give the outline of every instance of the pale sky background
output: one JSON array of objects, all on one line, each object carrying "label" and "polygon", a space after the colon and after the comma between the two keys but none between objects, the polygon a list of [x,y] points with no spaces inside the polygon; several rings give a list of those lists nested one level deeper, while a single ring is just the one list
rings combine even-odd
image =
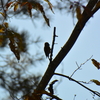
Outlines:
[{"label": "pale sky background", "polygon": [[[100,17],[100,11],[98,11],[87,23],[83,30],[82,31],[78,39],[73,47],[65,58],[59,66],[56,71],[57,73],[61,73],[70,76],[77,67],[76,63],[76,61],[79,65],[83,63],[93,55],[93,57],[91,58],[97,59],[95,60],[100,61],[100,21],[99,23]],[[56,27],[56,33],[58,36],[56,39],[56,43],[57,43],[54,48],[54,58],[61,48],[65,43],[69,37],[75,25],[73,25],[73,20],[71,14],[59,13],[56,10],[54,15],[53,13],[52,16],[51,27],[42,27],[42,20],[36,21],[35,20],[37,28],[36,26],[35,28],[31,21],[32,20],[20,20],[13,18],[9,20],[9,24],[18,26],[19,28],[19,30],[24,30],[22,29],[28,30],[33,37],[35,36],[39,36],[41,37],[43,41],[40,46],[40,51],[44,54],[43,52],[44,42],[49,42],[51,45],[52,41],[52,38],[53,28]],[[55,94],[63,100],[74,100],[74,95],[76,94],[75,100],[92,100],[93,95],[87,90],[82,87],[76,83],[65,78],[58,76],[53,76],[52,80],[51,81],[55,79],[61,80],[62,78],[62,82],[56,87],[56,90]],[[97,69],[92,63],[90,59],[86,64],[82,66],[82,69],[77,71],[73,76],[74,79],[81,81],[89,82],[92,79],[96,79],[100,81],[100,70],[97,70]],[[49,62],[47,58],[44,63],[40,64],[39,65],[36,70],[36,73],[42,72],[40,73],[43,75],[46,69]],[[92,84],[85,85],[92,89],[96,91],[100,92],[100,86],[96,86],[93,82]],[[31,46],[30,49],[31,49],[30,51],[32,54],[35,48]],[[56,82],[54,86],[58,85],[57,84]],[[96,95],[95,98],[98,98]],[[38,49],[37,47],[36,49]]]}]

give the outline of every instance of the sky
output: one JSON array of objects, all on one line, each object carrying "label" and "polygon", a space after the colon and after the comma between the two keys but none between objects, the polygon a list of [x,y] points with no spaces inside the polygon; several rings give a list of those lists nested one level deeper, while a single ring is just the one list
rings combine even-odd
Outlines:
[{"label": "sky", "polygon": [[[92,59],[95,59],[100,62],[100,27],[99,19],[100,15],[100,11],[98,11],[86,24],[86,25],[82,31],[76,42],[70,51],[58,67],[55,72],[70,76],[72,75],[72,74],[77,68],[76,62],[77,62],[79,66],[92,56]],[[71,33],[74,28],[73,20],[71,15],[66,13],[58,13],[56,10],[54,15],[53,13],[52,15],[51,26],[49,27],[42,27],[42,20],[36,21],[36,27],[35,27],[30,19],[26,20],[24,20],[13,18],[10,19],[9,22],[11,25],[15,25],[19,27],[19,31],[24,29],[29,31],[31,35],[31,36],[35,37],[39,36],[41,37],[43,41],[39,47],[41,52],[44,54],[43,51],[44,44],[45,42],[49,42],[51,46],[52,41],[53,29],[55,26],[56,28],[56,33],[58,37],[56,39],[56,43],[54,49],[53,58],[55,57],[61,48],[65,43],[69,37]],[[53,86],[57,89],[55,89],[55,94],[63,100],[68,100],[66,99],[73,100],[74,100],[74,95],[76,95],[75,100],[92,100],[93,95],[89,91],[85,89],[81,86],[74,82],[62,77],[58,76],[53,76],[52,80],[56,79],[60,81]],[[75,73],[72,78],[76,79],[76,80],[88,82],[92,79],[96,79],[100,81],[100,70],[96,70],[98,69],[92,64],[91,60],[88,60],[83,66],[82,64],[82,68]],[[39,64],[39,66],[36,71],[37,72],[41,72],[42,76],[43,75],[49,63],[48,59],[45,58],[45,62],[41,64]],[[85,84],[85,85],[94,90],[100,92],[100,86],[98,86],[93,83],[89,84]],[[34,47],[30,47],[30,52],[33,53],[33,51]],[[95,96],[96,99],[99,97]],[[76,18],[75,21],[76,23]]]}]

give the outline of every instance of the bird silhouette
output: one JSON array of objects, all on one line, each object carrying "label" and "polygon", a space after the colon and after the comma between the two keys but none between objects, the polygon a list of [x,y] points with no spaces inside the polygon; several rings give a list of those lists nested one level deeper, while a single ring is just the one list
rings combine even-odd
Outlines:
[{"label": "bird silhouette", "polygon": [[48,42],[45,42],[44,46],[44,50],[46,57],[50,58],[49,57],[50,51],[50,46]]}]

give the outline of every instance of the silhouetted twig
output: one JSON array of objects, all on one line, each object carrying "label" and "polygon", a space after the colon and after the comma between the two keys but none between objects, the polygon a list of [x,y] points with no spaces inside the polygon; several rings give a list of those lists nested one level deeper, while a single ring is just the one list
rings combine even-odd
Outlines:
[{"label": "silhouetted twig", "polygon": [[81,68],[82,66],[83,65],[92,58],[93,54],[92,56],[79,66],[76,61],[76,64],[78,67],[72,74],[70,77],[72,77],[75,73],[75,72]]},{"label": "silhouetted twig", "polygon": [[54,75],[62,76],[63,77],[68,78],[68,79],[77,83],[83,87],[96,95],[100,97],[100,93],[89,88],[82,84],[78,81],[66,75],[65,75],[58,73],[54,73]]},{"label": "silhouetted twig", "polygon": [[54,27],[53,36],[52,44],[50,56],[50,63],[52,61],[53,53],[55,41],[55,37],[57,37],[56,32],[56,27]]}]

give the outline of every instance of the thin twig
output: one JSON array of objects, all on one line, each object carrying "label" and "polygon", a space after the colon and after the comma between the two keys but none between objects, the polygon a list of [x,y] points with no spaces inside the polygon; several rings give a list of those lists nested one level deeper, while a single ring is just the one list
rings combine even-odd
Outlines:
[{"label": "thin twig", "polygon": [[53,36],[52,44],[50,56],[50,63],[52,61],[53,53],[55,41],[55,37],[57,37],[56,32],[56,27],[54,27]]},{"label": "thin twig", "polygon": [[1,5],[3,10],[4,16],[3,23],[6,18],[6,12],[4,8],[4,4],[2,0],[1,1]]},{"label": "thin twig", "polygon": [[78,67],[72,74],[70,77],[72,77],[75,73],[75,72],[81,68],[82,66],[83,65],[90,60],[93,56],[92,54],[92,56],[79,66],[77,62],[76,63],[76,64]]},{"label": "thin twig", "polygon": [[76,95],[75,93],[73,100],[75,100]]},{"label": "thin twig", "polygon": [[78,81],[81,83],[88,84],[93,83],[91,81],[87,82],[82,81]]},{"label": "thin twig", "polygon": [[96,95],[100,97],[100,93],[89,88],[82,84],[78,81],[68,76],[58,73],[54,73],[54,75],[62,76],[63,77],[68,78],[68,79],[77,83],[83,87]]}]

